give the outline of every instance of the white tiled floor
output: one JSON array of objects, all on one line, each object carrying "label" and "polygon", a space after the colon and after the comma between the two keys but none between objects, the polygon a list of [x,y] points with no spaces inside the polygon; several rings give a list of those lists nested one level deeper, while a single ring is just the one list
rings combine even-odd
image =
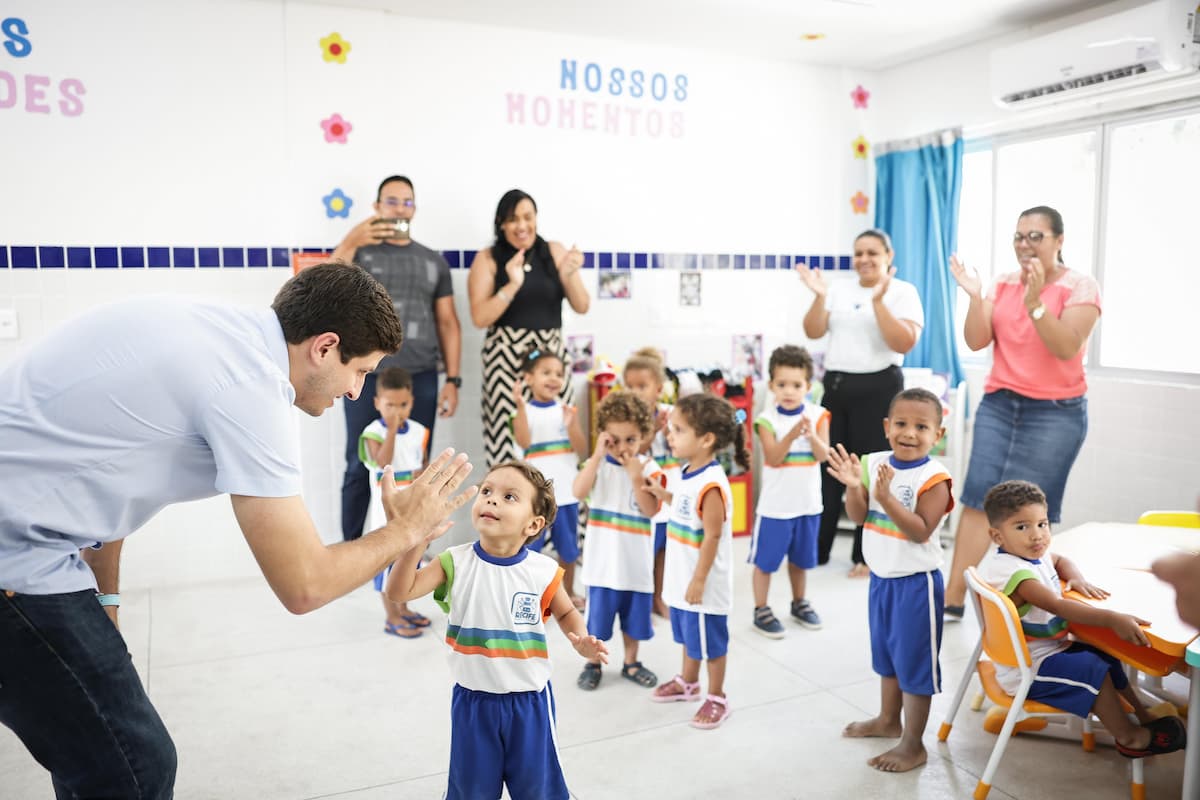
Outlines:
[{"label": "white tiled floor", "polygon": [[[442,642],[431,632],[411,642],[383,635],[377,596],[365,588],[305,618],[292,617],[283,610],[260,578],[178,590],[160,589],[126,595],[122,624],[133,658],[179,747],[177,798],[206,798],[398,800],[440,797],[445,785],[449,729],[449,679]],[[578,800],[646,798],[969,798],[995,739],[981,729],[981,716],[964,709],[948,744],[937,744],[935,733],[975,642],[973,623],[947,627],[941,656],[947,692],[935,698],[926,737],[930,763],[902,776],[878,773],[863,763],[887,743],[841,738],[844,723],[876,713],[879,683],[870,671],[865,610],[867,583],[845,578],[849,539],[840,537],[833,562],[810,576],[810,596],[825,621],[824,631],[810,632],[791,624],[784,641],[768,640],[751,631],[748,568],[737,570],[739,610],[732,620],[727,690],[734,713],[721,729],[704,733],[685,725],[695,705],[653,705],[644,691],[608,668],[597,692],[585,694],[574,686],[580,662],[561,636],[552,639],[562,756],[569,785]],[[1128,798],[1128,763],[1108,747],[1088,755],[1071,742],[1021,736],[1010,745],[990,796],[999,800],[1073,797]],[[0,798],[39,800],[53,797],[47,776],[6,729],[0,728]],[[1148,798],[1179,798],[1182,780],[1182,753],[1147,762]],[[656,620],[656,638],[643,646],[642,660],[665,680],[679,669],[680,654],[664,621]],[[771,598],[777,612],[787,612],[787,581],[775,580]],[[415,605],[436,618],[431,599]],[[739,538],[736,550],[743,558],[749,542]]]}]

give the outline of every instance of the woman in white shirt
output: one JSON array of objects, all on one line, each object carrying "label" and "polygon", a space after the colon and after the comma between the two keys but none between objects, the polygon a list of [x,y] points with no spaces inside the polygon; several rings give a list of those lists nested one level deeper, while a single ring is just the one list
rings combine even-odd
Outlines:
[{"label": "woman in white shirt", "polygon": [[[894,253],[888,233],[872,228],[855,239],[853,265],[858,275],[858,282],[838,281],[828,286],[820,270],[799,263],[796,268],[805,285],[815,294],[803,321],[805,335],[812,340],[829,334],[824,361],[824,395],[821,404],[831,413],[830,445],[842,444],[848,451],[861,455],[888,449],[882,425],[892,398],[904,388],[901,366],[905,354],[914,347],[924,324],[923,309],[915,286],[895,278]],[[827,563],[837,530],[844,487],[835,479],[822,472],[823,511],[819,537],[818,563]],[[870,575],[862,556],[862,527],[854,532],[852,578]]]}]

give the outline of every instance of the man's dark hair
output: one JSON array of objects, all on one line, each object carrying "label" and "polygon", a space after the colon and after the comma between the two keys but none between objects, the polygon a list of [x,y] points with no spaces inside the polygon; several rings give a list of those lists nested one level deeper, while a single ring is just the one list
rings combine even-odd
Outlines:
[{"label": "man's dark hair", "polygon": [[383,180],[378,186],[376,202],[380,201],[382,197],[382,191],[389,183],[396,182],[401,182],[405,184],[415,193],[415,189],[412,182],[408,177],[401,175],[391,175]]},{"label": "man's dark hair", "polygon": [[338,348],[342,362],[379,352],[390,354],[398,350],[403,340],[402,326],[389,295],[382,285],[361,267],[339,262],[327,262],[303,270],[286,282],[277,293],[272,306],[280,322],[286,341],[290,344],[299,344],[313,336],[329,332],[337,334],[340,340]]}]

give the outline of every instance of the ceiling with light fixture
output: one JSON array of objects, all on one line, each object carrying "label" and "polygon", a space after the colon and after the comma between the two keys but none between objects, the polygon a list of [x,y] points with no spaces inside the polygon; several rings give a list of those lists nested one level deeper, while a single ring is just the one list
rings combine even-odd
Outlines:
[{"label": "ceiling with light fixture", "polygon": [[1106,4],[1076,0],[603,0],[506,0],[316,0],[319,4],[382,10],[413,17],[553,32],[590,35],[851,68],[882,69],[1001,34],[1012,32]]}]

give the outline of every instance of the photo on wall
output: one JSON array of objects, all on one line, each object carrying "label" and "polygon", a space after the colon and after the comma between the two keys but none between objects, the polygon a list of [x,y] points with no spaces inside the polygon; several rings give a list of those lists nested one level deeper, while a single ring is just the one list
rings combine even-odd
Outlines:
[{"label": "photo on wall", "polygon": [[594,365],[594,338],[592,334],[572,334],[567,336],[566,343],[567,358],[572,374],[588,373]]},{"label": "photo on wall", "polygon": [[628,271],[624,270],[619,271],[603,270],[598,272],[598,298],[603,299],[631,299],[631,277]]},{"label": "photo on wall", "polygon": [[732,382],[740,383],[749,377],[757,381],[763,377],[763,338],[761,333],[754,334],[735,334],[732,338],[732,349],[731,372]]},{"label": "photo on wall", "polygon": [[681,272],[679,286],[679,304],[682,306],[700,306],[702,297],[701,290],[701,274],[697,272]]}]

